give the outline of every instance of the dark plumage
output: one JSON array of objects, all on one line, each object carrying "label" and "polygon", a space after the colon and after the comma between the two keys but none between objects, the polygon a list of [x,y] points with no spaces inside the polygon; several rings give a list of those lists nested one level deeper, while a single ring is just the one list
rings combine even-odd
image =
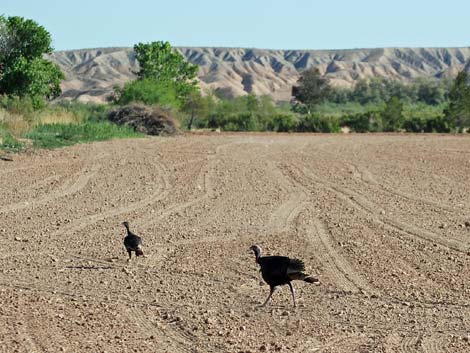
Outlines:
[{"label": "dark plumage", "polygon": [[294,259],[284,256],[261,256],[261,249],[258,245],[254,245],[249,248],[254,252],[256,258],[256,262],[260,265],[260,269],[263,279],[270,287],[270,292],[268,297],[264,303],[260,306],[265,306],[269,301],[276,287],[287,284],[289,285],[292,295],[294,306],[296,306],[295,295],[295,291],[290,281],[297,280],[301,280],[310,283],[319,284],[319,279],[304,273],[305,269],[304,263],[298,259]]},{"label": "dark plumage", "polygon": [[136,256],[139,256],[143,255],[142,246],[142,238],[132,233],[129,229],[129,223],[127,222],[122,222],[125,227],[127,231],[127,235],[124,239],[124,245],[129,255],[129,261],[131,258],[131,252],[134,251]]}]

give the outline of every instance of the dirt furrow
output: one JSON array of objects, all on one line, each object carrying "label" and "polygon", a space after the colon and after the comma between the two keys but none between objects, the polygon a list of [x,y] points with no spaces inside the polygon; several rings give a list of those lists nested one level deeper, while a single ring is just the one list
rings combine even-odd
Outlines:
[{"label": "dirt furrow", "polygon": [[74,194],[83,189],[91,179],[97,175],[101,167],[101,166],[98,162],[90,167],[86,167],[80,172],[75,180],[69,180],[58,189],[44,196],[37,199],[29,199],[4,206],[0,208],[0,214],[3,213],[18,211],[27,208],[38,207],[53,201],[59,198]]},{"label": "dirt furrow", "polygon": [[321,262],[325,267],[327,273],[326,273],[341,290],[345,291],[375,294],[375,290],[363,279],[360,276],[344,258],[337,253],[332,244],[331,238],[328,231],[322,223],[317,219],[312,219],[313,227],[310,227],[305,230],[305,236],[312,249],[315,249],[315,256],[319,257]]},{"label": "dirt furrow", "polygon": [[[23,155],[0,171],[0,186],[7,186],[0,209],[0,265],[0,319],[5,323],[0,330],[0,352],[163,352],[326,352],[330,353],[363,352],[470,352],[468,337],[470,262],[466,209],[470,203],[470,185],[466,181],[470,168],[466,154],[444,152],[469,150],[468,139],[446,136],[431,136],[362,134],[338,135],[306,134],[246,134],[206,133],[176,137],[116,140]],[[285,255],[302,259],[309,271],[321,279],[320,287],[296,282],[298,305],[294,310],[288,286],[276,293],[271,304],[261,310],[256,308],[268,295],[267,285],[259,287],[259,269],[248,249],[252,243],[260,244],[266,255]],[[144,255],[128,262],[123,243],[125,219],[144,241]]]},{"label": "dirt furrow", "polygon": [[352,205],[357,209],[373,216],[373,220],[381,224],[384,224],[402,233],[412,237],[418,237],[423,240],[432,242],[461,253],[467,253],[470,249],[470,243],[463,242],[457,239],[450,239],[429,231],[420,228],[414,225],[403,222],[396,218],[385,216],[385,211],[356,191],[350,190],[333,184],[312,175],[310,171],[304,169],[300,171],[308,178],[316,183],[325,187],[339,195],[344,200]]}]

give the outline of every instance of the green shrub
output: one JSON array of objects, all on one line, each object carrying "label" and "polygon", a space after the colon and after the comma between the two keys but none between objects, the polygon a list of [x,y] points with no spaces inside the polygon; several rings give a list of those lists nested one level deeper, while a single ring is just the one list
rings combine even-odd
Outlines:
[{"label": "green shrub", "polygon": [[453,129],[452,123],[449,120],[442,116],[436,116],[427,118],[419,117],[413,117],[408,119],[404,122],[403,127],[406,131],[411,132],[430,132],[447,133],[452,131]]},{"label": "green shrub", "polygon": [[357,132],[361,133],[366,132],[378,132],[382,131],[382,119],[380,113],[373,111],[351,115],[343,116],[341,123],[342,126],[346,126],[353,132]]},{"label": "green shrub", "polygon": [[296,132],[322,132],[326,133],[335,132],[340,132],[340,126],[339,119],[334,117],[322,116],[318,114],[312,114],[308,115],[305,115],[300,118],[296,128]]},{"label": "green shrub", "polygon": [[268,123],[266,129],[270,131],[283,132],[290,132],[295,130],[298,122],[296,117],[292,114],[288,113],[279,113],[274,115]]},{"label": "green shrub", "polygon": [[126,105],[132,103],[143,103],[147,105],[158,105],[167,109],[178,109],[181,107],[181,103],[178,98],[175,86],[169,82],[160,82],[153,79],[144,79],[140,80],[136,80],[125,84],[123,88],[115,87],[115,95],[111,100],[120,105]]},{"label": "green shrub", "polygon": [[226,131],[256,131],[258,126],[257,120],[255,115],[248,112],[242,112],[240,113],[218,114],[213,114],[209,117],[208,124],[208,128],[220,128]]},{"label": "green shrub", "polygon": [[361,114],[350,115],[343,118],[343,120],[342,125],[347,126],[351,131],[356,132],[367,132],[371,131],[371,127],[369,114],[365,113],[361,113]]},{"label": "green shrub", "polygon": [[408,132],[415,132],[413,133],[425,132],[426,128],[426,119],[422,117],[413,117],[406,120],[403,124],[403,128]]}]

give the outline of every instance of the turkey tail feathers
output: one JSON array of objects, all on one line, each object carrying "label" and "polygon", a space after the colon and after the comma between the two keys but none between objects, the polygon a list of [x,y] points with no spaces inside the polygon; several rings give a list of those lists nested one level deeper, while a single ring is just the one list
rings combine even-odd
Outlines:
[{"label": "turkey tail feathers", "polygon": [[288,266],[287,271],[292,273],[297,272],[301,272],[305,270],[305,266],[302,260],[296,259],[290,259],[289,262]]},{"label": "turkey tail feathers", "polygon": [[319,284],[319,280],[316,278],[312,276],[304,274],[303,272],[296,272],[298,273],[293,273],[289,274],[289,278],[292,280],[300,280],[304,281],[308,283],[314,283]]}]

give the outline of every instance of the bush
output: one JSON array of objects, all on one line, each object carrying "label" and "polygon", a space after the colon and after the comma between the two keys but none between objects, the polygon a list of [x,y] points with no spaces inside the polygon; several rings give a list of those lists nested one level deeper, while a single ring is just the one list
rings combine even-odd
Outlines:
[{"label": "bush", "polygon": [[366,132],[377,132],[382,131],[382,119],[380,113],[373,111],[351,115],[343,116],[341,124],[343,126],[347,126],[353,132],[357,132],[361,133]]},{"label": "bush", "polygon": [[290,132],[295,130],[298,122],[297,118],[292,114],[286,113],[279,113],[275,115],[274,115],[267,125],[267,130],[271,131],[282,132]]},{"label": "bush", "polygon": [[428,118],[418,117],[413,117],[408,119],[404,122],[403,127],[407,132],[416,132],[414,133],[423,132],[432,132],[447,133],[452,131],[452,124],[445,117],[439,116],[436,116]]},{"label": "bush", "polygon": [[357,114],[344,117],[342,125],[347,126],[351,131],[356,132],[367,132],[371,131],[371,128],[369,120],[369,116],[366,112],[365,114]]},{"label": "bush", "polygon": [[115,86],[115,95],[110,99],[114,102],[120,105],[126,105],[132,103],[142,103],[148,105],[158,105],[165,108],[178,109],[181,107],[181,103],[177,96],[176,88],[169,82],[159,82],[153,79],[142,79],[126,83],[122,89]]},{"label": "bush", "polygon": [[256,131],[258,126],[256,116],[249,112],[243,112],[239,113],[233,113],[219,114],[215,113],[210,115],[208,121],[208,128],[220,128],[226,131]]},{"label": "bush", "polygon": [[296,128],[296,132],[322,132],[326,133],[335,132],[340,132],[340,128],[339,119],[333,117],[321,116],[318,114],[312,114],[308,115],[305,115],[300,118]]}]

